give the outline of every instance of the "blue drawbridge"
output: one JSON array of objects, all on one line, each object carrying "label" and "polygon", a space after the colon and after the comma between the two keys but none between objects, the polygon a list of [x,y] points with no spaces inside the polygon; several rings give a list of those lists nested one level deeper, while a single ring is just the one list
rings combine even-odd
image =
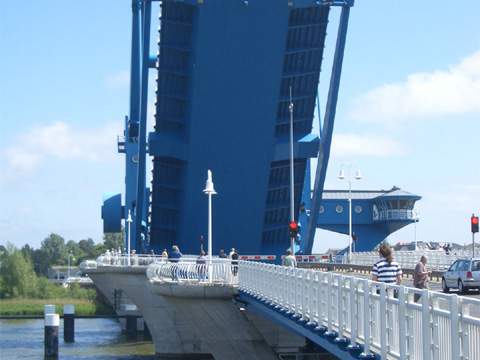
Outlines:
[{"label": "blue drawbridge", "polygon": [[[213,213],[214,252],[235,247],[243,254],[268,254],[281,255],[289,245],[288,227],[290,198],[289,181],[289,122],[290,88],[293,96],[294,142],[294,191],[296,221],[300,212],[302,195],[305,191],[304,182],[310,158],[318,159],[309,221],[303,231],[301,248],[306,253],[311,252],[329,157],[350,10],[354,0],[193,0],[156,2],[148,0],[133,0],[130,115],[125,119],[125,134],[119,141],[118,151],[125,154],[126,176],[125,200],[118,193],[106,196],[102,209],[105,231],[120,231],[121,221],[131,217],[132,222],[125,223],[126,238],[138,252],[153,250],[157,252],[176,244],[184,253],[197,253],[207,232],[207,198],[202,192],[208,168],[212,170],[218,195],[214,196]],[[336,6],[341,11],[331,71],[325,71],[321,81],[329,82],[327,99],[318,100],[318,90],[329,17]],[[157,74],[154,129],[147,133],[148,79],[150,70]],[[158,55],[153,56],[150,47],[152,8],[156,11],[160,7]],[[312,133],[314,113],[318,104],[325,104],[320,125],[320,137]],[[147,180],[147,156],[154,163],[151,184]]]}]

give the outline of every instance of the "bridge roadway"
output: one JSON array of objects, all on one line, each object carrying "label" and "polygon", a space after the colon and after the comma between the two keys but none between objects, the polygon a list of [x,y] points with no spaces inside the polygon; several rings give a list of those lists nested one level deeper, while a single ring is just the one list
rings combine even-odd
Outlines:
[{"label": "bridge roadway", "polygon": [[[212,284],[207,274],[211,274],[214,286],[230,286],[234,291],[229,293],[250,313],[256,313],[284,327],[295,334],[306,338],[341,359],[368,358],[426,360],[480,359],[480,300],[472,298],[401,286],[374,283],[366,278],[310,269],[296,269],[263,263],[240,261],[238,276],[231,276],[231,266],[227,261],[213,273],[201,268],[191,259],[181,263],[156,262],[147,267],[133,264],[129,269],[121,270],[122,266],[115,266],[116,271],[134,270],[145,277],[145,268],[150,288],[156,285],[156,293],[162,292],[163,297],[178,297],[181,291],[183,299],[199,291],[203,309],[207,308],[209,289],[217,291],[222,288],[211,288]],[[422,295],[418,303],[413,302],[414,293]],[[130,285],[140,286],[137,280]]]},{"label": "bridge roadway", "polygon": [[[240,265],[240,297],[259,311],[281,323],[295,332],[303,335],[342,359],[367,358],[374,358],[379,356],[383,359],[480,359],[480,320],[479,316],[480,300],[402,286],[379,284],[366,279],[328,272],[317,271],[310,269],[294,269],[265,264],[255,264],[249,263]],[[412,300],[415,293],[422,295],[418,304]]]}]

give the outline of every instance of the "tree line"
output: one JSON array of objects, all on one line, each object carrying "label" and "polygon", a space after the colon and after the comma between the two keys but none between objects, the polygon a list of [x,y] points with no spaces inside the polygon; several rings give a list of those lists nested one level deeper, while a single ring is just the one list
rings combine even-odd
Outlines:
[{"label": "tree line", "polygon": [[93,259],[97,257],[108,249],[123,247],[123,233],[106,234],[102,243],[97,244],[90,238],[78,241],[70,240],[66,243],[64,238],[57,234],[51,234],[42,241],[40,248],[36,249],[27,244],[19,249],[8,242],[6,246],[0,246],[0,298],[28,297],[37,298],[66,297],[71,296],[77,298],[82,298],[94,296],[91,291],[72,286],[68,289],[53,285],[46,278],[49,268],[56,265],[67,265],[69,254],[72,267],[87,259]]}]

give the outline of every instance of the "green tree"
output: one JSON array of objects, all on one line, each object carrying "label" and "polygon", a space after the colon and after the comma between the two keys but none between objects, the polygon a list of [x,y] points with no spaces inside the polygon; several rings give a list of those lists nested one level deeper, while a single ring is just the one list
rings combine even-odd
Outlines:
[{"label": "green tree", "polygon": [[0,297],[27,297],[35,295],[37,287],[37,278],[30,260],[25,258],[21,251],[20,251],[11,244],[7,244],[7,254],[2,260],[0,266],[0,275],[2,290],[0,293]]},{"label": "green tree", "polygon": [[69,240],[66,245],[67,250],[67,254],[68,253],[72,254],[73,258],[74,259],[71,259],[72,263],[70,264],[74,265],[78,265],[86,256],[85,252],[81,249],[78,243],[73,240]]},{"label": "green tree", "polygon": [[84,252],[86,256],[90,258],[95,257],[95,245],[94,241],[90,238],[86,239],[87,240],[84,239],[79,241],[79,245],[80,249]]},{"label": "green tree", "polygon": [[52,233],[47,238],[43,240],[41,246],[41,250],[45,252],[49,260],[49,265],[65,265],[67,261],[67,249],[65,244],[65,240],[58,234]]},{"label": "green tree", "polygon": [[42,276],[47,276],[49,267],[50,265],[50,260],[47,253],[41,249],[36,249],[33,253],[33,263],[34,269],[37,275],[39,276],[44,275]]},{"label": "green tree", "polygon": [[118,233],[105,233],[103,239],[105,248],[108,249],[117,249],[120,247],[122,250],[124,247],[124,243],[123,228],[122,231]]}]

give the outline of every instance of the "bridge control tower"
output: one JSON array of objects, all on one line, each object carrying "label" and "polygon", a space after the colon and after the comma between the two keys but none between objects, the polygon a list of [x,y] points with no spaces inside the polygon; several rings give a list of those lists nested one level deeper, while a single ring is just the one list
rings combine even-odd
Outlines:
[{"label": "bridge control tower", "polygon": [[[288,226],[290,199],[289,145],[290,97],[292,93],[294,142],[294,182],[295,216],[297,221],[308,160],[319,159],[312,206],[319,208],[329,156],[350,9],[354,0],[193,0],[156,2],[160,6],[158,56],[150,56],[150,33],[152,0],[132,0],[133,18],[130,114],[126,120],[124,137],[119,140],[119,152],[126,155],[126,188],[124,201],[118,193],[106,196],[102,210],[105,231],[119,231],[123,220],[131,214],[134,224],[125,227],[126,237],[138,252],[153,249],[158,251],[176,244],[186,253],[198,253],[201,238],[207,234],[207,202],[202,192],[206,170],[212,169],[218,194],[214,199],[214,254],[221,249],[238,248],[242,253],[282,255],[289,244]],[[318,99],[318,88],[329,17],[337,6],[341,11],[332,70],[321,79],[329,84],[328,98],[324,101]],[[148,81],[149,69],[157,73],[154,130],[148,133],[146,128]],[[311,133],[315,108],[325,104],[319,127],[321,131],[320,137]],[[153,160],[152,182],[147,185],[146,167],[147,155]],[[308,237],[313,239],[316,223],[313,216]]]},{"label": "bridge control tower", "polygon": [[[353,233],[356,239],[353,243],[354,251],[370,251],[390,234],[410,224],[419,220],[414,208],[415,204],[421,197],[402,190],[396,186],[389,190],[357,191],[352,191],[352,215]],[[349,235],[349,214],[348,191],[336,190],[324,190],[322,204],[320,208],[317,226],[319,228]]]}]

